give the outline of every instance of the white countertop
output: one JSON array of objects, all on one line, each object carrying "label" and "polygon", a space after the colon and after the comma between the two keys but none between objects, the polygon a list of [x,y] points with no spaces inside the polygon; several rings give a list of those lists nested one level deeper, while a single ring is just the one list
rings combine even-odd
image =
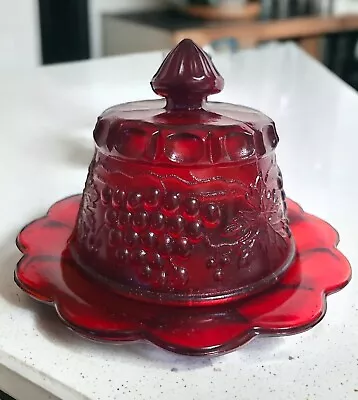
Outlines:
[{"label": "white countertop", "polygon": [[114,103],[152,97],[149,81],[162,60],[162,53],[151,53],[41,68],[27,72],[0,73],[0,130],[2,149],[0,160],[1,193],[0,204],[0,364],[7,367],[0,368],[0,388],[26,400],[52,398],[44,394],[41,388],[65,400],[145,399],[198,400],[204,399],[329,400],[358,399],[358,280],[354,278],[358,263],[358,213],[356,204],[358,193],[356,169],[358,142],[358,96],[353,90],[293,45],[288,44],[241,52],[237,55],[214,57],[217,67],[226,80],[226,89],[214,99],[252,106],[266,113],[276,121],[280,142],[277,152],[287,194],[307,210],[329,221],[341,234],[340,250],[350,259],[353,269],[353,280],[344,290],[328,298],[328,312],[322,322],[308,332],[290,337],[257,339],[233,353],[218,358],[191,358],[168,353],[149,344],[101,345],[84,340],[62,326],[52,308],[35,303],[19,290],[13,282],[13,270],[20,256],[15,246],[15,237],[19,229],[29,221],[44,214],[52,203],[61,198],[82,191],[92,153],[92,131],[98,114]]}]

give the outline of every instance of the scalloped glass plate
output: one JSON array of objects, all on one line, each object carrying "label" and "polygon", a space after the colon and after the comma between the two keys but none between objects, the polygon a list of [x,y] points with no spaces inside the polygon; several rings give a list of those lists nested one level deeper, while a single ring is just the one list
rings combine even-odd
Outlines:
[{"label": "scalloped glass plate", "polygon": [[296,244],[296,256],[288,271],[280,281],[269,289],[257,295],[241,300],[220,305],[201,307],[179,307],[145,303],[123,297],[111,291],[108,287],[88,276],[78,268],[66,250],[67,241],[74,227],[81,198],[79,194],[60,201],[53,205],[46,216],[27,225],[20,233],[16,243],[24,255],[18,264],[15,273],[15,280],[19,287],[37,300],[54,305],[61,320],[71,329],[83,336],[100,341],[117,342],[146,340],[170,351],[190,355],[205,355],[222,354],[233,350],[259,335],[283,335],[299,333],[312,327],[322,319],[326,311],[326,296],[343,288],[350,281],[351,269],[348,260],[337,250],[338,234],[329,224],[304,212],[294,201],[288,200],[288,213],[290,225]]}]

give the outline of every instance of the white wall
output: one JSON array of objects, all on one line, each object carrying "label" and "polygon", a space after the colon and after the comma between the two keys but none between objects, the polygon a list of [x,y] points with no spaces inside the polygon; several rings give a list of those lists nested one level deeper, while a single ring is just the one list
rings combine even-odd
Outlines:
[{"label": "white wall", "polygon": [[40,52],[39,20],[38,15],[37,0],[0,0],[0,68],[4,68],[33,67],[39,65],[41,59]]},{"label": "white wall", "polygon": [[[33,67],[39,65],[41,61],[41,57],[38,10],[38,0],[0,0],[0,68],[15,67]],[[123,12],[148,8],[152,8],[164,5],[168,1],[164,0],[89,0],[89,10],[91,45],[92,54],[95,58],[101,56],[102,44],[101,14],[104,12]],[[358,12],[358,0],[336,0],[335,5],[335,11],[338,13],[344,13],[348,11]]]},{"label": "white wall", "polygon": [[102,35],[101,14],[104,12],[125,12],[137,10],[154,8],[159,6],[163,6],[168,1],[164,0],[89,0],[89,7],[90,27],[91,35],[91,52],[93,57],[100,57],[102,54]]},{"label": "white wall", "polygon": [[[0,0],[0,68],[6,68],[33,67],[41,64],[41,54],[40,31],[38,11],[38,0]],[[97,57],[101,56],[102,42],[101,17],[102,12],[122,12],[157,7],[165,4],[166,0],[89,0],[89,13],[92,56]]]},{"label": "white wall", "polygon": [[344,14],[348,12],[357,13],[358,13],[358,0],[337,0],[334,2],[334,6],[333,8],[335,13],[338,14]]}]

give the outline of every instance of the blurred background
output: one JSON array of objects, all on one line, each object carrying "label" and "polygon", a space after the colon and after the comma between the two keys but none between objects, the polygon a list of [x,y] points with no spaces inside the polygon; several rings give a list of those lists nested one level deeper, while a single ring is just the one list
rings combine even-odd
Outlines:
[{"label": "blurred background", "polygon": [[190,37],[200,45],[220,51],[233,52],[262,45],[268,42],[294,40],[305,50],[353,87],[358,89],[358,0],[59,0],[0,0],[0,68],[21,68],[145,51],[168,49],[185,37]]}]

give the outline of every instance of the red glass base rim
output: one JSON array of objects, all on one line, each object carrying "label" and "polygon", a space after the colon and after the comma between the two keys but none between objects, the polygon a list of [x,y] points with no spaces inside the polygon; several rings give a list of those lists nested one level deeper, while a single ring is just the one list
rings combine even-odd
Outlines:
[{"label": "red glass base rim", "polygon": [[24,254],[15,271],[15,280],[19,287],[37,300],[54,306],[62,322],[82,336],[103,342],[120,342],[145,340],[165,349],[186,355],[217,355],[231,351],[259,335],[277,336],[298,333],[311,328],[322,319],[326,311],[326,296],[343,288],[350,281],[351,269],[348,260],[337,250],[338,234],[329,224],[305,212],[294,202],[288,201],[290,225],[296,243],[297,255],[291,266],[278,283],[257,295],[224,304],[202,307],[179,307],[146,303],[121,296],[90,278],[68,260],[63,258],[62,251],[73,228],[81,196],[73,196],[56,203],[45,217],[31,223],[22,230],[17,239],[18,247]]},{"label": "red glass base rim", "polygon": [[90,268],[85,268],[81,262],[76,260],[72,253],[70,256],[78,267],[82,269],[85,274],[88,274],[91,279],[97,280],[106,285],[112,290],[116,292],[120,295],[131,299],[150,303],[170,305],[171,306],[210,306],[216,304],[222,304],[243,299],[257,294],[276,284],[283,276],[292,264],[296,255],[296,247],[293,239],[291,239],[291,248],[286,260],[276,271],[253,284],[244,286],[237,289],[225,291],[213,294],[209,293],[195,293],[191,294],[185,293],[169,293],[155,292],[141,288],[132,288],[112,281],[104,276],[92,271]]}]

